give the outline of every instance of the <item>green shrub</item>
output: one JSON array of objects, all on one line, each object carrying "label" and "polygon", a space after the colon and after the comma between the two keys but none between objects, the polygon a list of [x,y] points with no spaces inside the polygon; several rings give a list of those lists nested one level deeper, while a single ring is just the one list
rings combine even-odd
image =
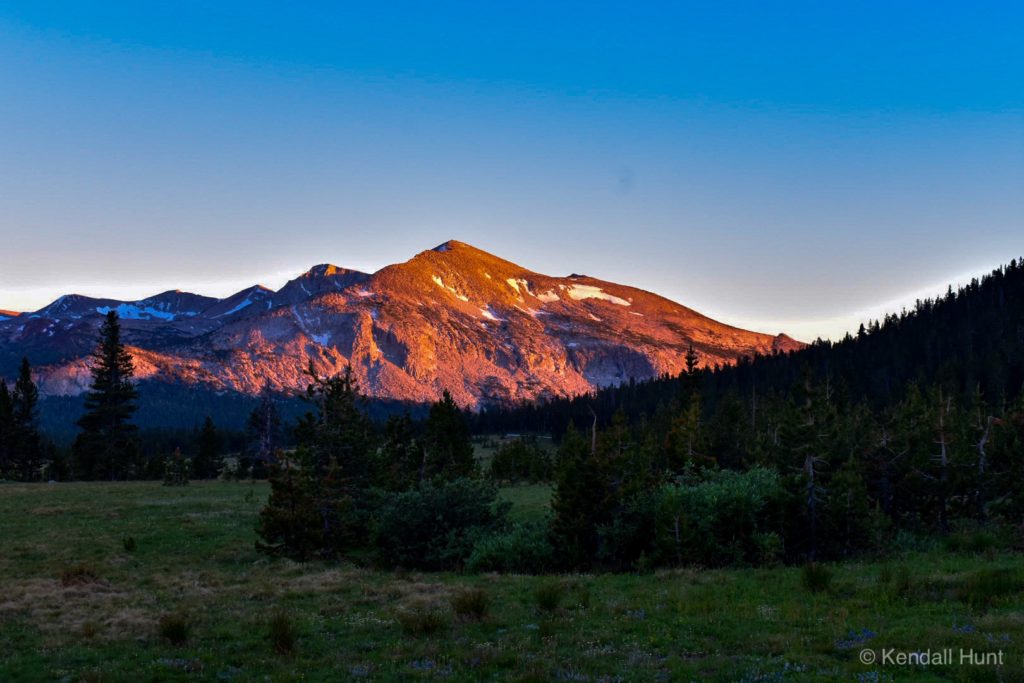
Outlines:
[{"label": "green shrub", "polygon": [[135,539],[131,536],[127,536],[122,538],[122,543],[123,547],[126,552],[134,552],[137,548],[137,544]]},{"label": "green shrub", "polygon": [[646,557],[647,567],[688,565],[719,566],[777,562],[782,553],[781,538],[767,525],[771,519],[769,508],[782,498],[783,489],[777,472],[771,468],[755,467],[747,471],[717,470],[689,472],[677,481],[631,499],[617,513],[611,524],[601,528],[601,557],[607,563],[635,568],[641,555]]},{"label": "green shrub", "polygon": [[833,577],[832,571],[827,566],[812,562],[803,566],[801,573],[802,584],[807,591],[814,593],[822,593],[830,590]]},{"label": "green shrub", "polygon": [[470,572],[491,572],[540,574],[551,569],[555,563],[554,549],[550,542],[547,523],[515,524],[505,530],[484,535],[478,538],[464,568]]},{"label": "green shrub", "polygon": [[430,636],[447,628],[449,623],[448,614],[435,607],[417,607],[419,608],[404,609],[396,611],[396,618],[403,632],[407,635],[416,637],[423,636]]},{"label": "green shrub", "polygon": [[551,581],[547,581],[537,586],[534,592],[535,602],[540,609],[546,611],[552,611],[558,608],[562,600],[565,593],[565,587],[561,582]]},{"label": "green shrub", "polygon": [[173,613],[161,616],[158,626],[159,636],[176,646],[184,645],[188,640],[190,631],[190,624],[186,615],[182,613]]},{"label": "green shrub", "polygon": [[451,597],[451,605],[456,615],[471,620],[478,621],[484,618],[489,611],[490,599],[486,592],[480,588],[464,588]]},{"label": "green shrub", "polygon": [[269,640],[275,652],[279,654],[287,654],[293,652],[295,648],[296,634],[294,626],[292,621],[288,615],[284,613],[277,613],[270,618],[269,625]]},{"label": "green shrub", "polygon": [[386,565],[429,570],[441,570],[458,568],[469,558],[478,539],[499,527],[507,514],[507,506],[496,506],[497,489],[491,483],[470,479],[458,479],[436,485],[428,484],[414,490],[384,495],[374,518],[372,528],[373,537],[380,561]]}]

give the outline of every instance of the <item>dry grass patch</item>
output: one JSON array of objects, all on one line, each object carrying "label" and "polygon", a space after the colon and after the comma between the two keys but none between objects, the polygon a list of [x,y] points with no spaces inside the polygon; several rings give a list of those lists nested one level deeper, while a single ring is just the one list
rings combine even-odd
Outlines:
[{"label": "dry grass patch", "polygon": [[132,593],[119,590],[104,580],[65,586],[58,579],[29,579],[10,583],[5,586],[6,592],[0,603],[0,617],[17,616],[24,618],[28,624],[39,631],[50,645],[65,644],[69,637],[81,636],[104,641],[131,639],[151,629],[155,621],[150,606],[153,597],[142,592]]},{"label": "dry grass patch", "polygon": [[361,581],[365,577],[365,572],[355,569],[348,570],[338,569],[333,569],[319,572],[305,574],[287,580],[287,587],[289,591],[302,594],[332,592],[345,588]]},{"label": "dry grass patch", "polygon": [[61,570],[59,578],[62,586],[67,587],[96,583],[100,580],[96,571],[88,565],[80,564],[65,567]]}]

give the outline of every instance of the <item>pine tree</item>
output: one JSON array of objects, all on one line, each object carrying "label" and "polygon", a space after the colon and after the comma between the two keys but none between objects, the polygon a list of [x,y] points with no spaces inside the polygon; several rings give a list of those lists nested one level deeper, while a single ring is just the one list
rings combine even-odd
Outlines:
[{"label": "pine tree", "polygon": [[364,485],[370,476],[372,463],[371,457],[372,435],[371,423],[363,412],[365,400],[350,366],[339,375],[328,378],[318,377],[311,362],[306,374],[312,379],[307,389],[306,399],[316,407],[316,412],[307,414],[296,431],[299,443],[308,448],[314,473],[321,476],[331,464],[332,460],[345,472],[345,476],[356,485]]},{"label": "pine tree", "polygon": [[694,392],[690,396],[685,407],[679,410],[673,418],[666,435],[664,445],[666,453],[666,460],[670,471],[679,473],[688,465],[705,466],[714,465],[714,459],[703,455],[701,427],[701,410],[699,393]]},{"label": "pine tree", "polygon": [[314,483],[308,463],[298,463],[287,457],[282,451],[278,451],[272,459],[269,470],[270,496],[258,519],[256,549],[271,555],[287,557],[297,561],[305,561],[320,553],[325,545],[323,533],[324,521],[316,505]]},{"label": "pine tree", "polygon": [[390,415],[385,425],[383,440],[380,451],[376,482],[381,489],[392,491],[403,491],[415,487],[419,480],[421,467],[423,460],[423,446],[415,435],[413,421],[407,412],[401,416]]},{"label": "pine tree", "polygon": [[207,416],[198,437],[197,453],[192,465],[192,475],[199,479],[207,479],[216,478],[219,472],[223,441],[211,417]]},{"label": "pine tree", "polygon": [[598,552],[598,527],[608,521],[608,485],[605,472],[587,441],[571,423],[560,444],[558,456],[559,468],[552,503],[552,517],[550,532],[552,545],[559,549],[564,568],[575,569],[588,567]]},{"label": "pine tree", "polygon": [[134,370],[132,359],[121,340],[119,319],[116,311],[109,311],[100,330],[100,341],[92,357],[92,384],[85,398],[86,412],[77,423],[81,430],[73,446],[73,453],[79,475],[84,478],[103,479],[125,479],[134,475],[138,453],[135,425],[130,422],[136,408],[137,391],[132,381]]},{"label": "pine tree", "polygon": [[247,425],[247,442],[237,467],[236,475],[241,477],[247,474],[254,479],[267,477],[269,463],[275,458],[275,454],[281,443],[281,420],[275,404],[268,390],[262,393],[259,406],[251,412]]},{"label": "pine tree", "polygon": [[685,358],[686,375],[692,378],[695,373],[698,361],[698,356],[694,349],[692,344],[690,344],[686,353]]},{"label": "pine tree", "polygon": [[316,413],[307,415],[297,430],[302,467],[308,470],[312,481],[312,497],[321,521],[323,552],[337,556],[349,550],[363,535],[367,521],[366,502],[370,486],[376,478],[372,426],[364,411],[365,401],[351,367],[347,366],[341,374],[330,378],[319,377],[310,363],[307,373],[311,380],[307,390],[307,398],[316,408]]},{"label": "pine tree", "polygon": [[27,358],[23,358],[11,398],[11,412],[13,420],[13,452],[12,456],[13,464],[19,478],[26,481],[38,479],[43,462],[43,448],[37,425],[38,390],[32,379],[31,367]]},{"label": "pine tree", "polygon": [[6,382],[0,377],[0,479],[14,476],[13,470],[14,434],[15,434],[13,412],[10,394]]},{"label": "pine tree", "polygon": [[455,403],[449,392],[445,389],[441,399],[431,406],[425,426],[425,445],[420,480],[425,481],[438,477],[447,480],[470,476],[476,471],[474,452],[466,419]]}]

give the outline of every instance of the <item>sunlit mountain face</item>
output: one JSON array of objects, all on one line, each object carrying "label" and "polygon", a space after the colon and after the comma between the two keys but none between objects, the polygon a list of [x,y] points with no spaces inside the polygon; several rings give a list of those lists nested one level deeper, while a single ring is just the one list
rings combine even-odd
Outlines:
[{"label": "sunlit mountain face", "polygon": [[583,393],[599,387],[681,371],[691,344],[702,366],[733,363],[740,357],[799,349],[803,345],[783,334],[771,335],[739,329],[716,321],[686,307],[646,291],[577,274],[561,277],[539,274],[461,242],[452,241],[370,274],[326,264],[318,265],[275,292],[257,284],[222,300],[174,290],[134,302],[66,295],[36,312],[19,314],[0,312],[0,372],[9,378],[24,355],[38,368],[42,392],[51,395],[80,394],[88,384],[88,359],[101,320],[108,311],[117,311],[140,379],[253,395],[265,389],[288,392],[305,388],[308,364],[326,376],[351,365],[364,391],[374,397],[418,401],[434,400],[447,388],[459,403],[469,407]]}]

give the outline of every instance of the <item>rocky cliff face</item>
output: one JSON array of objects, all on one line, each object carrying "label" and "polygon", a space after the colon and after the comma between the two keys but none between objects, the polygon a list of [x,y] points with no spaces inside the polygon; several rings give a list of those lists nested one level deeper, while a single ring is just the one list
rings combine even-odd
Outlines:
[{"label": "rocky cliff face", "polygon": [[370,275],[328,265],[317,266],[276,292],[257,286],[220,300],[173,291],[134,303],[66,296],[41,310],[0,321],[0,374],[10,377],[18,359],[26,354],[39,369],[42,391],[55,395],[81,392],[88,383],[87,357],[103,314],[112,309],[121,314],[126,342],[133,348],[139,378],[254,394],[266,387],[281,391],[301,390],[307,383],[302,371],[311,363],[322,374],[333,374],[351,364],[364,390],[375,397],[427,401],[448,389],[460,404],[471,406],[585,392],[596,387],[680,371],[691,343],[703,365],[734,362],[738,357],[796,349],[803,345],[784,335],[773,336],[730,327],[649,292],[580,275],[553,277],[539,274],[454,240]]}]

